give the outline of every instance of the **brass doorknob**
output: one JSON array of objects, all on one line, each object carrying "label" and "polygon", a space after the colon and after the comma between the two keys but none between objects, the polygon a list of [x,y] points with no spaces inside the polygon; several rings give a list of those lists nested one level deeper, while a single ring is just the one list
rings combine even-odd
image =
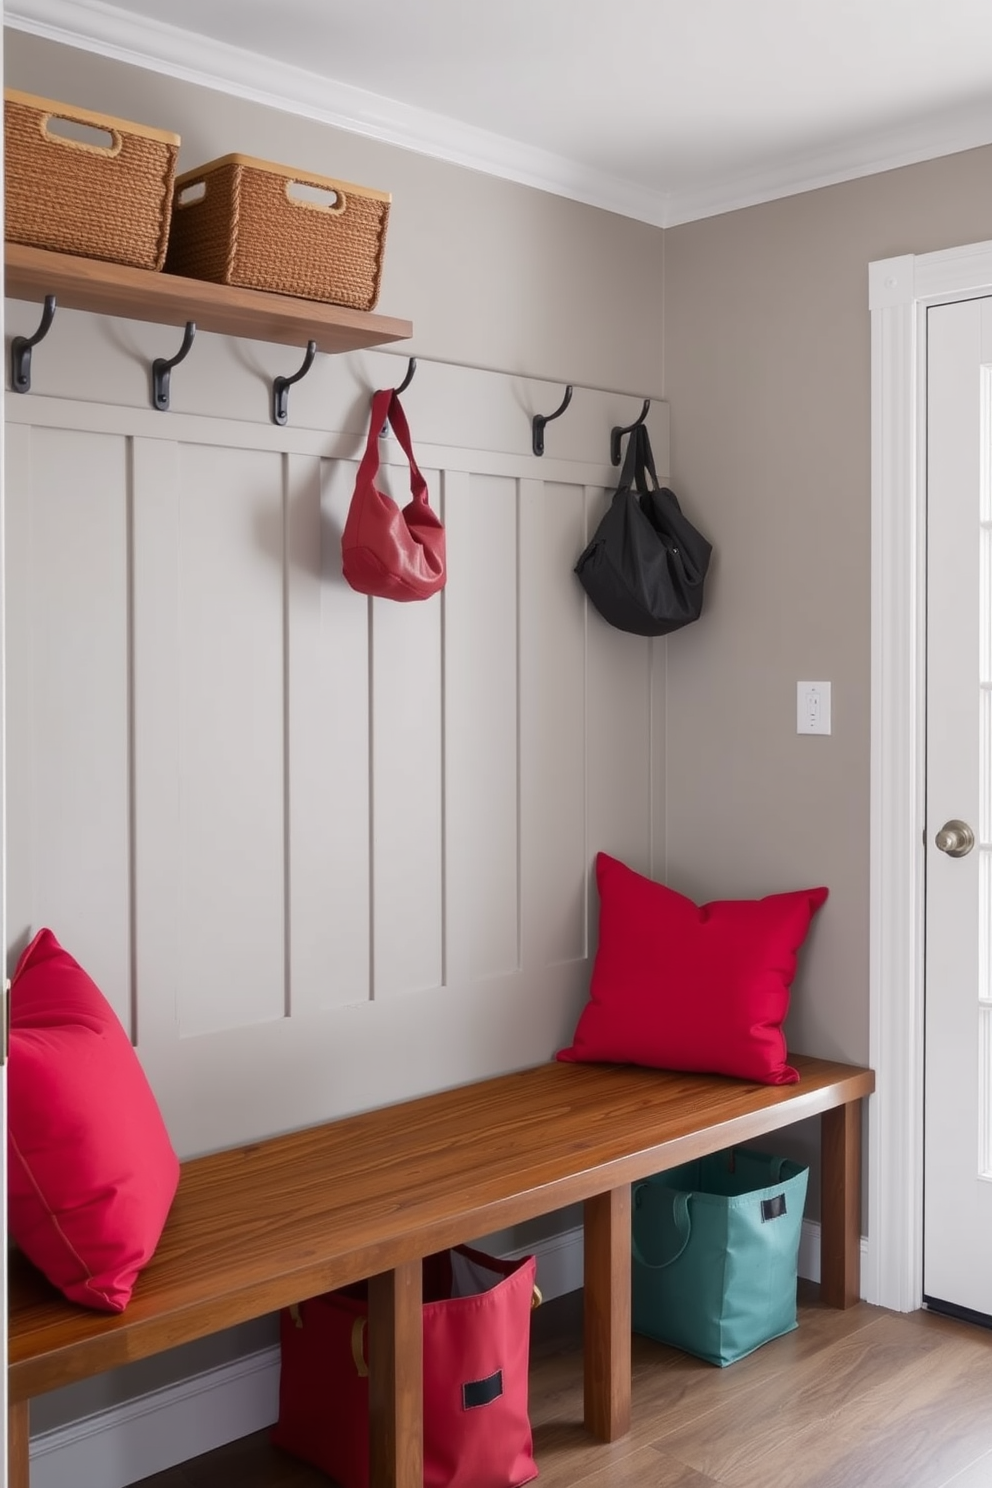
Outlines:
[{"label": "brass doorknob", "polygon": [[959,819],[950,819],[937,833],[935,839],[936,848],[952,857],[962,857],[970,853],[975,844],[974,832],[968,824]]}]

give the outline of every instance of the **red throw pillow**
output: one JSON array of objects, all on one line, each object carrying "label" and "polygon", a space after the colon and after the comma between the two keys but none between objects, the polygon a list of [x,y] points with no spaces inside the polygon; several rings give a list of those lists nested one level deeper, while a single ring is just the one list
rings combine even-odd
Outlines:
[{"label": "red throw pillow", "polygon": [[129,1038],[106,999],[83,969],[64,951],[50,930],[42,929],[21,957],[11,987],[11,1025],[8,1073],[8,1220],[11,1235],[28,1257],[70,1300],[103,1310],[121,1312],[129,1301],[138,1273],[154,1253],[176,1190],[180,1168],[157,1104]]},{"label": "red throw pillow", "polygon": [[795,1083],[800,1076],[788,1063],[783,1029],[798,952],[814,914],[829,895],[825,887],[772,895],[758,900],[715,901],[701,906],[600,852],[596,863],[600,903],[599,943],[592,976],[589,1001],[579,1018],[572,1046],[557,1053],[560,1060],[633,1063],[658,1068],[731,1075],[769,1084]]}]

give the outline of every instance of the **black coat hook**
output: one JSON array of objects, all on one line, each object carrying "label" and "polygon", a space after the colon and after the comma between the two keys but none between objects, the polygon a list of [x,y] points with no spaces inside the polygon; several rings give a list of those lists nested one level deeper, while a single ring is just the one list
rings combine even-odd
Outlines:
[{"label": "black coat hook", "polygon": [[170,370],[186,357],[192,345],[196,330],[195,322],[187,321],[182,344],[178,353],[172,359],[156,358],[152,365],[152,401],[155,408],[161,411],[168,411],[170,404]]},{"label": "black coat hook", "polygon": [[38,329],[33,337],[14,336],[11,342],[11,380],[12,390],[19,393],[26,393],[30,391],[31,383],[31,349],[46,336],[53,322],[56,306],[56,296],[47,294],[44,301],[43,315]]},{"label": "black coat hook", "polygon": [[409,360],[407,371],[401,383],[395,390],[397,394],[404,392],[409,387],[417,368],[417,359],[412,356]]},{"label": "black coat hook", "polygon": [[298,372],[289,377],[277,376],[273,382],[272,419],[278,425],[286,425],[288,418],[288,388],[303,378],[309,371],[314,361],[317,349],[316,340],[308,340],[304,361]]},{"label": "black coat hook", "polygon": [[630,433],[645,421],[650,407],[650,400],[645,398],[641,414],[630,426],[623,427],[615,426],[611,432],[611,462],[615,467],[621,464],[621,444],[622,436]]},{"label": "black coat hook", "polygon": [[[393,391],[397,394],[403,393],[409,386],[417,369],[417,358],[411,357],[408,363],[408,367],[405,375],[402,381]],[[389,426],[388,421],[384,424],[380,436],[382,438],[387,436]]]},{"label": "black coat hook", "polygon": [[573,392],[573,385],[567,385],[564,397],[558,408],[549,415],[534,415],[532,421],[532,448],[535,456],[544,456],[544,430],[547,423],[561,416],[569,406]]}]

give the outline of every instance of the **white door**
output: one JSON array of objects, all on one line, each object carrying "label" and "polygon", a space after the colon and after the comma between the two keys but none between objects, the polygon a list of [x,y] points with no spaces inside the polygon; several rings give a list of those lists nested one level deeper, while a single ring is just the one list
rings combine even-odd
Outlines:
[{"label": "white door", "polygon": [[930,307],[927,324],[927,883],[925,1057],[924,1294],[930,1306],[992,1320],[992,298]]}]

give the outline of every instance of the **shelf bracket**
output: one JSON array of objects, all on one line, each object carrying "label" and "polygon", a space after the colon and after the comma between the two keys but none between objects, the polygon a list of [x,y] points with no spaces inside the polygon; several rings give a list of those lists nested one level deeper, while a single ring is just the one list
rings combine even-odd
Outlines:
[{"label": "shelf bracket", "polygon": [[170,394],[171,370],[187,356],[192,345],[196,330],[195,322],[187,321],[182,344],[178,353],[172,359],[156,358],[152,365],[152,404],[158,411],[168,411],[170,406]]},{"label": "shelf bracket", "polygon": [[11,380],[12,390],[18,393],[28,393],[31,387],[31,350],[46,336],[52,324],[56,308],[56,295],[45,295],[43,315],[38,329],[33,337],[14,336],[11,342]]},{"label": "shelf bracket", "polygon": [[278,376],[273,380],[272,415],[273,422],[278,425],[285,425],[288,420],[288,390],[290,386],[299,381],[308,373],[314,361],[317,349],[316,340],[308,340],[304,362],[298,371],[290,377]]}]

